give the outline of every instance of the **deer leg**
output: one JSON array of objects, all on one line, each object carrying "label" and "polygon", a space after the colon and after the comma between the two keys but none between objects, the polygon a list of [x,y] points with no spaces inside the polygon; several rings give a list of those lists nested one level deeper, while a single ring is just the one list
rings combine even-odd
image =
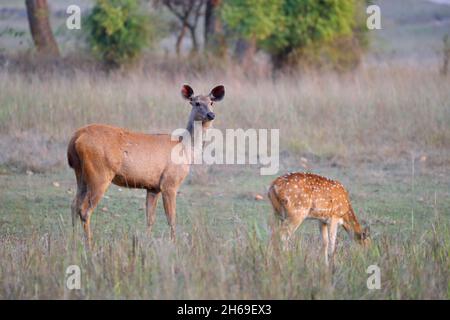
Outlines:
[{"label": "deer leg", "polygon": [[77,192],[77,194],[73,200],[72,202],[71,209],[71,216],[73,232],[75,233],[76,225],[76,217],[79,213],[79,195]]},{"label": "deer leg", "polygon": [[164,208],[168,223],[170,227],[171,231],[171,240],[175,242],[176,239],[175,234],[176,212],[176,190],[166,190],[162,192],[162,193]]},{"label": "deer leg", "polygon": [[300,210],[300,213],[294,216],[290,216],[285,220],[283,222],[280,229],[280,238],[282,242],[283,248],[286,251],[288,248],[289,242],[293,234],[298,228],[304,220],[308,214],[308,210]]},{"label": "deer leg", "polygon": [[85,194],[83,194],[79,192],[78,191],[75,197],[72,202],[71,209],[72,227],[74,233],[76,230],[76,217],[81,215],[80,212],[81,208],[81,204],[83,201]]},{"label": "deer leg", "polygon": [[270,249],[279,247],[279,231],[282,221],[277,217],[279,216],[271,215],[273,216],[269,216],[268,223],[270,230],[270,237],[269,242],[268,244]]},{"label": "deer leg", "polygon": [[281,242],[282,249],[283,251],[287,251],[289,248],[289,243],[291,235],[291,233],[289,225],[290,225],[289,221],[283,221],[281,224],[279,231],[279,238]]},{"label": "deer leg", "polygon": [[90,227],[90,223],[91,213],[90,211],[89,213],[87,213],[85,218],[82,217],[82,223],[84,231],[85,237],[85,239],[87,242],[88,247],[91,247],[92,235]]},{"label": "deer leg", "polygon": [[76,173],[77,185],[77,192],[75,197],[72,203],[71,209],[71,213],[73,232],[75,232],[76,224],[76,218],[81,215],[81,205],[86,195],[86,191],[87,187],[85,183],[82,179],[80,174]]},{"label": "deer leg", "polygon": [[323,252],[325,260],[325,263],[328,267],[328,249],[329,241],[328,226],[326,223],[320,222],[319,221],[319,225],[321,233],[323,246]]},{"label": "deer leg", "polygon": [[103,196],[110,184],[114,175],[113,173],[106,170],[102,167],[96,167],[96,163],[91,161],[85,161],[83,165],[83,175],[82,177],[85,182],[87,187],[87,191],[81,205],[80,216],[83,226],[88,246],[90,246],[91,240],[90,219],[93,211]]},{"label": "deer leg", "polygon": [[90,220],[92,213],[100,201],[110,184],[110,181],[106,181],[100,184],[92,185],[88,185],[88,190],[84,199],[81,206],[80,216],[85,234],[85,237],[89,247],[91,243],[92,234],[90,228]]},{"label": "deer leg", "polygon": [[146,204],[147,225],[147,230],[149,235],[150,234],[156,217],[156,209],[157,203],[159,196],[160,192],[154,193],[156,192],[147,191]]},{"label": "deer leg", "polygon": [[329,239],[330,243],[329,247],[331,258],[332,265],[334,262],[334,257],[336,241],[338,225],[338,220],[336,219],[331,219],[330,226],[329,235]]},{"label": "deer leg", "polygon": [[270,216],[268,222],[271,232],[269,243],[269,248],[275,248],[278,250],[279,246],[280,236],[280,229],[282,224],[285,217],[283,213],[284,209],[279,201],[277,196],[273,188],[270,188],[269,191],[268,196],[272,205],[274,214]]}]

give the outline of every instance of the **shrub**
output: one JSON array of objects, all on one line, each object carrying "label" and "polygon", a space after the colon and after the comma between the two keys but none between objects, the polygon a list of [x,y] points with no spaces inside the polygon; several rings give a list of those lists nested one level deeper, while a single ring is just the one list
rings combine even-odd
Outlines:
[{"label": "shrub", "polygon": [[228,27],[245,39],[252,41],[253,40],[263,40],[270,36],[274,31],[276,27],[276,24],[280,17],[281,1],[279,0],[268,0],[264,1],[256,0],[227,0],[223,5],[221,9],[221,15]]},{"label": "shrub", "polygon": [[153,37],[150,21],[149,17],[140,13],[139,1],[133,0],[98,0],[87,20],[88,31],[88,42],[93,52],[109,67],[116,67],[130,62],[137,58],[145,47],[149,45]]},{"label": "shrub", "polygon": [[[364,22],[361,18],[362,6],[366,0],[269,0],[270,7],[265,3],[252,0],[227,0],[222,7],[222,17],[229,28],[240,36],[250,40],[257,40],[259,47],[267,51],[271,56],[275,67],[280,68],[286,65],[291,65],[302,61],[321,64],[325,61],[344,66],[352,66],[359,60],[360,48],[366,44],[364,28],[361,27]],[[248,10],[243,10],[246,6]]]}]

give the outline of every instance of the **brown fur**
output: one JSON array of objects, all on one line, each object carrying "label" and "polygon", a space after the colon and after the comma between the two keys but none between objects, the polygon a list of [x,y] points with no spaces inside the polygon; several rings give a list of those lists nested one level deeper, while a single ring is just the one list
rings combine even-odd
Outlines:
[{"label": "brown fur", "polygon": [[[189,172],[188,159],[182,164],[172,162],[171,157],[172,149],[181,142],[171,140],[171,136],[166,134],[146,134],[129,131],[124,129],[102,124],[92,124],[77,130],[70,140],[67,153],[69,166],[74,169],[77,182],[77,193],[72,204],[72,221],[75,226],[76,215],[80,217],[89,243],[91,238],[90,225],[90,216],[111,183],[128,188],[139,188],[147,190],[147,199],[146,208],[148,229],[151,230],[155,220],[155,210],[158,198],[161,192],[167,219],[171,229],[171,238],[175,240],[176,196],[179,187]],[[222,85],[213,89],[209,95],[193,97],[193,90],[185,84],[182,89],[182,95],[192,104],[192,110],[188,124],[188,129],[191,133],[194,121],[201,121],[205,131],[210,126],[214,115],[211,108],[213,101],[219,101],[224,96],[224,89]],[[191,150],[187,150],[187,159]]]},{"label": "brown fur", "polygon": [[[363,231],[351,206],[348,193],[344,187],[338,182],[318,175],[307,173],[292,173],[279,177],[273,181],[269,189],[268,196],[272,204],[275,214],[281,221],[280,236],[285,243],[305,219],[318,219],[324,244],[325,258],[328,264],[328,251],[330,250],[332,255],[334,254],[336,235],[338,225],[341,224],[348,233],[353,233],[356,239],[363,241],[367,239],[367,230]],[[330,249],[327,245],[330,241]],[[331,229],[328,234],[328,227]]]}]

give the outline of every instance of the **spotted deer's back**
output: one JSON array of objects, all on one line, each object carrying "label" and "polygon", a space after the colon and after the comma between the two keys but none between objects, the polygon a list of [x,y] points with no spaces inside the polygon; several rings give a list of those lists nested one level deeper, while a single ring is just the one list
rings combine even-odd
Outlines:
[{"label": "spotted deer's back", "polygon": [[332,216],[343,217],[350,209],[350,204],[348,194],[344,187],[338,182],[318,175],[307,173],[290,173],[276,179],[272,184],[276,191],[278,197],[280,201],[286,209],[288,214],[295,214],[307,210],[309,218],[314,218],[322,220],[326,220]]}]

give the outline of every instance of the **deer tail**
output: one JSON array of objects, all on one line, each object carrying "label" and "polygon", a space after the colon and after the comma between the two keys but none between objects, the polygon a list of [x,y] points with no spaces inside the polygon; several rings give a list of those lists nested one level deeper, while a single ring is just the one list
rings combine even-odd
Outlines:
[{"label": "deer tail", "polygon": [[270,199],[274,212],[277,216],[283,220],[286,216],[286,210],[284,206],[277,193],[276,187],[275,185],[271,185],[268,192],[268,198]]},{"label": "deer tail", "polygon": [[68,165],[75,170],[80,169],[81,167],[81,162],[80,158],[76,149],[76,142],[79,138],[79,134],[75,133],[77,134],[74,134],[70,141],[68,145],[67,153]]}]

